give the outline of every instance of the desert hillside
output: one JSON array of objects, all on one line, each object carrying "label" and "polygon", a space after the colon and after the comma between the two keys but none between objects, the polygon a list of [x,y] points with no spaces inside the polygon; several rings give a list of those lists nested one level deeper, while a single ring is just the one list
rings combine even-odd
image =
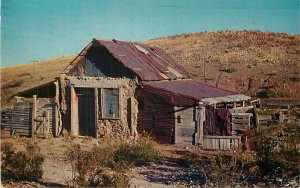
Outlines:
[{"label": "desert hillside", "polygon": [[[206,32],[174,36],[150,40],[145,42],[162,48],[168,53],[180,64],[184,66],[193,77],[200,81],[216,87],[224,88],[238,92],[256,96],[282,98],[300,98],[300,36],[277,33],[270,33],[246,31],[225,31],[223,32]],[[13,67],[1,69],[1,93],[2,103],[6,102],[10,96],[23,90],[51,81],[54,77],[58,76],[75,56],[70,56]]]},{"label": "desert hillside", "polygon": [[206,32],[181,35],[151,40],[146,42],[161,47],[175,59],[178,63],[182,65],[197,79],[210,85],[254,96],[277,98],[300,98],[300,36],[278,33],[269,33],[250,31],[226,31],[222,32]]},{"label": "desert hillside", "polygon": [[1,102],[2,104],[7,102],[10,96],[22,91],[26,90],[39,85],[47,83],[51,81],[61,73],[66,67],[75,57],[75,55],[73,56],[63,57],[55,59],[40,62],[36,62],[24,65],[6,68],[1,69]]}]

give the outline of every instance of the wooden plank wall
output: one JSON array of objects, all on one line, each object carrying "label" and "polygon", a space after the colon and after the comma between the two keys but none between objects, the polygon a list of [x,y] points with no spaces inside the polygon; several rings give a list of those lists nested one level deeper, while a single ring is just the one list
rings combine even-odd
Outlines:
[{"label": "wooden plank wall", "polygon": [[204,135],[203,139],[204,137],[203,149],[214,150],[235,150],[240,148],[241,144],[241,136],[212,136]]},{"label": "wooden plank wall", "polygon": [[138,124],[137,129],[139,134],[145,132],[149,134],[154,137],[157,141],[161,143],[172,144],[174,143],[174,134],[175,124],[174,107],[160,101],[155,97],[148,96],[144,93],[140,93],[138,97],[139,106],[138,119]]},{"label": "wooden plank wall", "polygon": [[30,103],[26,103],[22,102],[20,103],[16,103],[15,108],[16,109],[2,109],[1,112],[1,130],[5,130],[9,131],[13,134],[19,135],[22,136],[31,136],[32,130],[31,131],[32,113],[32,104]]}]

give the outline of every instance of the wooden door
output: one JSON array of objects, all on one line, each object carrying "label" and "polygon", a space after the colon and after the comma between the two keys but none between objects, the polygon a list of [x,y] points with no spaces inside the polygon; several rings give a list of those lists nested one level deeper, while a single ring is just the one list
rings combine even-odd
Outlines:
[{"label": "wooden door", "polygon": [[184,145],[194,145],[195,143],[196,123],[194,120],[194,109],[193,107],[189,108],[179,107],[175,107],[175,144]]},{"label": "wooden door", "polygon": [[84,136],[95,136],[95,104],[94,89],[92,88],[76,88],[76,92],[78,99],[78,109],[79,129],[79,135]]}]

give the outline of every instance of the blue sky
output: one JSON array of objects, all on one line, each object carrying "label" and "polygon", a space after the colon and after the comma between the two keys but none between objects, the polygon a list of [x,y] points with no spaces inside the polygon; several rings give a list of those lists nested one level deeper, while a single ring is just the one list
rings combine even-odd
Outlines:
[{"label": "blue sky", "polygon": [[5,67],[28,63],[77,53],[81,51],[84,46],[94,38],[114,38],[119,40],[134,41],[138,41],[184,33],[207,31],[230,30],[255,30],[296,34],[300,34],[300,0],[2,0],[1,9],[1,67]]}]

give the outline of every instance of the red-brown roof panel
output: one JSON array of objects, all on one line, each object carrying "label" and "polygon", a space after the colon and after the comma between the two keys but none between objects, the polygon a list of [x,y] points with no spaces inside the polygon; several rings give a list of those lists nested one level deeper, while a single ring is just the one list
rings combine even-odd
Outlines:
[{"label": "red-brown roof panel", "polygon": [[[171,100],[176,100],[175,104],[186,104],[187,102],[187,98],[188,98],[192,101],[191,103],[207,98],[221,97],[224,96],[233,95],[234,93],[233,92],[221,89],[197,82],[193,80],[172,80],[174,81],[170,81],[148,82],[142,82],[145,88],[151,92],[150,90],[154,90],[160,97],[170,98],[170,101]],[[173,95],[175,97],[171,98],[169,97]],[[173,103],[172,101],[170,102]]]},{"label": "red-brown roof panel", "polygon": [[156,47],[152,47],[148,45],[128,42],[118,41],[96,40],[99,44],[103,46],[122,63],[128,68],[135,72],[142,81],[172,80],[185,78],[189,78],[188,72],[184,70],[181,66],[176,64],[175,60],[174,60],[162,50]]}]

